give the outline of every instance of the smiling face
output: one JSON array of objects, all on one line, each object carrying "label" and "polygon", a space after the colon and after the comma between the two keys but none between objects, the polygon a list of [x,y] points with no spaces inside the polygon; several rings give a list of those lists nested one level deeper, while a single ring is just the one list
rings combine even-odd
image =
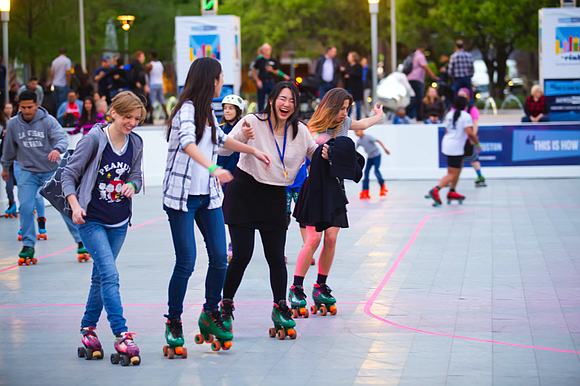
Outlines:
[{"label": "smiling face", "polygon": [[341,122],[345,119],[348,114],[348,109],[349,111],[350,104],[349,100],[345,100],[339,111],[339,112],[336,117],[336,122]]},{"label": "smiling face", "polygon": [[92,101],[90,99],[86,99],[84,102],[83,107],[86,111],[90,113],[92,111],[93,105]]},{"label": "smiling face", "polygon": [[124,116],[119,114],[112,108],[110,114],[113,119],[113,124],[111,125],[114,130],[119,130],[122,134],[126,135],[130,134],[133,129],[140,123],[141,119],[142,109],[137,108],[132,111]]},{"label": "smiling face", "polygon": [[275,112],[278,121],[283,122],[287,120],[294,113],[295,105],[295,101],[291,91],[289,88],[284,88],[280,93],[275,101],[271,102],[272,108]]},{"label": "smiling face", "polygon": [[236,118],[237,114],[236,108],[234,105],[230,104],[224,104],[223,106],[223,110],[224,118],[228,121],[232,121]]},{"label": "smiling face", "polygon": [[223,76],[223,70],[220,74],[219,78],[220,79],[216,80],[215,85],[214,98],[218,98],[220,96],[222,87],[224,83]]}]

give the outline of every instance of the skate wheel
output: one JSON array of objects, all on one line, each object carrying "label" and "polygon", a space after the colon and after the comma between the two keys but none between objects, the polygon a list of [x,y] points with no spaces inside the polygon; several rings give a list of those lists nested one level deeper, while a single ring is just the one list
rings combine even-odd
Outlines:
[{"label": "skate wheel", "polygon": [[317,307],[314,305],[310,307],[310,311],[312,314],[316,314],[317,312]]},{"label": "skate wheel", "polygon": [[269,331],[269,335],[272,339],[273,338],[276,336],[276,330],[274,328],[270,328]]},{"label": "skate wheel", "polygon": [[294,309],[292,309],[292,314],[294,319],[298,317],[298,310]]},{"label": "skate wheel", "polygon": [[286,336],[286,334],[284,330],[283,329],[279,329],[281,330],[278,330],[277,334],[277,338],[280,340],[284,340]]},{"label": "skate wheel", "polygon": [[214,336],[212,335],[208,335],[208,337],[206,338],[204,338],[206,343],[212,343],[214,340]]},{"label": "skate wheel", "polygon": [[16,214],[14,216],[15,218],[19,218],[17,217],[20,215]]},{"label": "skate wheel", "polygon": [[30,265],[31,261],[28,257],[27,259],[26,257],[25,262],[24,264],[28,266]]},{"label": "skate wheel", "polygon": [[78,255],[78,262],[81,263],[82,263],[84,259],[83,260],[83,255]]},{"label": "skate wheel", "polygon": [[111,354],[110,360],[112,364],[118,364],[120,361],[120,355],[118,353],[115,353]]},{"label": "skate wheel", "polygon": [[35,265],[37,264],[37,258],[32,258],[31,261],[32,264]]},{"label": "skate wheel", "polygon": [[20,258],[18,262],[18,265],[21,266],[25,265],[25,260],[24,258]]},{"label": "skate wheel", "polygon": [[130,358],[130,363],[131,363],[136,366],[140,365],[141,361],[140,355],[135,356]]},{"label": "skate wheel", "polygon": [[293,340],[297,338],[297,333],[294,329],[290,329],[289,331],[288,329],[288,335],[291,340]]},{"label": "skate wheel", "polygon": [[328,312],[328,310],[325,304],[322,304],[320,307],[320,312],[321,316],[326,316]]},{"label": "skate wheel", "polygon": [[85,359],[87,360],[91,360],[93,357],[93,353],[91,349],[90,348],[86,348],[85,353]]},{"label": "skate wheel", "polygon": [[98,359],[101,360],[104,358],[104,352],[101,348],[101,351],[97,351],[93,352],[93,357]]},{"label": "skate wheel", "polygon": [[124,354],[122,355],[120,355],[120,362],[121,366],[128,366],[131,362],[128,356]]},{"label": "skate wheel", "polygon": [[182,355],[183,351],[183,347],[177,347],[174,349],[175,353],[175,354],[180,355]]},{"label": "skate wheel", "polygon": [[222,349],[226,351],[230,349],[232,347],[232,343],[231,341],[227,341],[222,344]]},{"label": "skate wheel", "polygon": [[83,347],[78,347],[77,353],[79,358],[83,358],[85,355],[85,348]]},{"label": "skate wheel", "polygon": [[460,202],[459,200],[459,204],[462,205],[463,201],[462,199]]},{"label": "skate wheel", "polygon": [[336,305],[331,305],[333,306],[330,306],[329,310],[331,314],[332,315],[336,315],[337,311],[337,309]]},{"label": "skate wheel", "polygon": [[186,348],[183,348],[183,353],[182,351],[181,357],[182,359],[186,359],[188,355],[188,352]]},{"label": "skate wheel", "polygon": [[204,343],[204,339],[203,335],[199,334],[197,334],[194,339],[194,340],[196,344],[200,344]]},{"label": "skate wheel", "polygon": [[175,350],[174,349],[170,347],[168,350],[168,359],[174,359],[175,354]]},{"label": "skate wheel", "polygon": [[40,235],[37,234],[37,240],[40,240]]},{"label": "skate wheel", "polygon": [[307,308],[304,308],[304,312],[303,316],[304,318],[308,318],[309,316],[309,312]]},{"label": "skate wheel", "polygon": [[20,234],[18,237],[18,241],[22,241],[22,237]]},{"label": "skate wheel", "polygon": [[163,356],[168,356],[168,348],[170,347],[166,346],[163,346]]},{"label": "skate wheel", "polygon": [[214,341],[211,343],[211,347],[212,351],[216,352],[220,350],[221,346],[221,345],[219,341]]}]

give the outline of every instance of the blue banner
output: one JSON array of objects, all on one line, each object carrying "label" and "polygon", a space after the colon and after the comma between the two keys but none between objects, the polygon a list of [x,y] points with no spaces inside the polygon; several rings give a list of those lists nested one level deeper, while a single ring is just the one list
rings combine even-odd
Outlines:
[{"label": "blue banner", "polygon": [[[478,136],[482,147],[482,151],[479,156],[482,167],[518,166],[565,165],[580,165],[580,125],[576,124],[559,124],[555,125],[537,124],[525,124],[514,126],[480,126]],[[440,167],[447,167],[447,157],[440,152]],[[444,127],[439,127],[439,149],[441,149],[441,142],[445,131]]]}]

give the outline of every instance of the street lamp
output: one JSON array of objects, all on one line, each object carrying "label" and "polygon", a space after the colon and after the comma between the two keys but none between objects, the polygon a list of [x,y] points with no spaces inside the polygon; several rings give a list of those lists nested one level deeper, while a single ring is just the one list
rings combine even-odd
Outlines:
[{"label": "street lamp", "polygon": [[6,70],[5,89],[5,95],[4,102],[5,104],[9,103],[9,81],[10,77],[8,55],[8,27],[10,7],[10,0],[0,0],[0,7],[1,19],[3,26],[3,55],[5,63]]},{"label": "street lamp", "polygon": [[396,32],[396,15],[395,0],[391,0],[391,72],[395,72],[397,69],[397,53]]},{"label": "street lamp", "polygon": [[79,9],[80,31],[80,37],[81,59],[81,64],[83,71],[86,71],[86,61],[85,38],[84,15],[84,5],[83,0],[79,0]]},{"label": "street lamp", "polygon": [[135,19],[135,17],[131,15],[122,15],[117,17],[117,18],[121,23],[122,28],[125,32],[125,63],[128,63],[129,57],[129,45],[128,34],[130,27],[131,29],[132,24]]},{"label": "street lamp", "polygon": [[369,10],[371,18],[371,34],[372,56],[372,75],[373,97],[373,104],[377,103],[378,100],[377,95],[378,75],[377,71],[378,65],[377,43],[378,39],[377,24],[377,17],[379,5],[379,0],[368,0],[369,6]]}]

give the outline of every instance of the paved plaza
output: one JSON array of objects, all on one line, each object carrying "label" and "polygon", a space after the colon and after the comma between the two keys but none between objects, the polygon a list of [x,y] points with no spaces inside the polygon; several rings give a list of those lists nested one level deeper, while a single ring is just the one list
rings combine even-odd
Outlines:
[{"label": "paved plaza", "polygon": [[[0,385],[385,385],[430,385],[580,386],[580,179],[490,180],[487,188],[474,189],[472,168],[466,169],[457,190],[467,197],[465,203],[434,207],[423,197],[436,181],[387,181],[388,197],[379,199],[377,182],[371,183],[371,201],[358,200],[360,185],[348,183],[350,229],[340,231],[335,261],[328,282],[338,301],[338,315],[296,320],[298,339],[281,341],[267,337],[272,307],[267,265],[259,244],[236,297],[233,347],[228,351],[212,352],[208,344],[196,345],[197,321],[204,298],[204,281],[208,254],[198,233],[198,263],[189,284],[183,321],[189,358],[169,360],[162,355],[168,283],[172,272],[174,255],[169,226],[161,205],[161,188],[150,188],[135,198],[133,224],[117,262],[121,278],[121,294],[130,331],[140,334],[136,339],[143,355],[140,367],[113,366],[107,359],[113,350],[113,338],[104,312],[97,330],[105,350],[105,361],[77,359],[77,348],[80,343],[79,326],[89,288],[92,263],[77,263],[74,242],[57,212],[47,207],[48,240],[37,242],[38,266],[16,266],[21,245],[16,238],[20,223],[13,219],[0,218]],[[289,230],[286,251],[290,284],[302,240],[295,222]],[[308,296],[317,274],[313,266],[304,280]]]}]

